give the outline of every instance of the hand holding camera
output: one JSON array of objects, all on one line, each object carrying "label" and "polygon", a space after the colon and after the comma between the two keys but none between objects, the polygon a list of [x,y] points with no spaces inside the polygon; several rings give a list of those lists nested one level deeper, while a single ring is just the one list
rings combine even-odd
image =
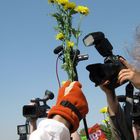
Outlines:
[{"label": "hand holding camera", "polygon": [[128,80],[132,82],[135,87],[139,89],[140,87],[140,81],[139,83],[140,76],[140,72],[138,71],[133,67],[124,59],[120,58],[121,63],[123,63],[126,67],[126,68],[121,70],[118,75],[118,80],[121,85],[124,81]]},{"label": "hand holding camera", "polygon": [[[95,33],[91,33],[84,37],[83,41],[85,45],[86,46],[90,46],[95,45],[95,47],[100,54],[104,57],[105,57],[104,62],[104,64],[99,63],[93,64],[88,65],[86,68],[90,73],[89,76],[90,80],[95,83],[95,87],[96,86],[103,84],[107,79],[109,82],[108,86],[115,88],[121,85],[117,82],[118,80],[118,74],[122,69],[126,68],[124,64],[119,60],[122,56],[116,55],[114,55],[112,51],[113,49],[112,45],[111,44],[107,38],[105,38],[104,34],[101,32],[93,32]],[[125,80],[124,84],[126,82]]]}]

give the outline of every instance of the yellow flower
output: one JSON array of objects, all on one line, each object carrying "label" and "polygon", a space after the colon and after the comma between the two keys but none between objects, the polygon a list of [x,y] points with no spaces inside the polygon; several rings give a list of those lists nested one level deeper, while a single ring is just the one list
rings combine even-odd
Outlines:
[{"label": "yellow flower", "polygon": [[62,81],[61,85],[64,85],[66,82],[67,81]]},{"label": "yellow flower", "polygon": [[105,117],[107,118],[101,121],[106,124],[107,123],[109,122],[109,117]]},{"label": "yellow flower", "polygon": [[48,3],[55,3],[57,1],[55,0],[48,0]]},{"label": "yellow flower", "polygon": [[63,40],[64,38],[64,34],[62,33],[58,33],[56,36],[56,40]]},{"label": "yellow flower", "polygon": [[75,9],[75,11],[80,13],[84,15],[88,15],[89,14],[89,10],[88,7],[82,6],[77,6]]},{"label": "yellow flower", "polygon": [[73,47],[74,46],[74,42],[70,41],[68,41],[67,44],[68,47]]},{"label": "yellow flower", "polygon": [[106,124],[107,121],[105,120],[101,120],[103,121],[101,122]]},{"label": "yellow flower", "polygon": [[73,2],[69,2],[65,4],[64,8],[65,10],[70,9],[74,9],[76,6],[77,5]]},{"label": "yellow flower", "polygon": [[102,107],[104,108],[100,109],[100,113],[107,113],[108,109],[107,107]]},{"label": "yellow flower", "polygon": [[57,3],[63,5],[67,4],[69,1],[70,0],[56,0]]}]

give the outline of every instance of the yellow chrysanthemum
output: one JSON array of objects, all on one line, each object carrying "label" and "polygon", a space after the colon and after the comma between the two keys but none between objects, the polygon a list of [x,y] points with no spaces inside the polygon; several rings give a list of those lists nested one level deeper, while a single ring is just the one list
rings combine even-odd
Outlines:
[{"label": "yellow chrysanthemum", "polygon": [[56,0],[57,3],[63,5],[67,4],[69,1],[70,0]]},{"label": "yellow chrysanthemum", "polygon": [[55,3],[57,1],[55,0],[48,0],[48,3]]},{"label": "yellow chrysanthemum", "polygon": [[106,120],[101,120],[103,121],[101,122],[106,124]]},{"label": "yellow chrysanthemum", "polygon": [[101,121],[106,124],[107,123],[109,122],[109,117],[108,117],[105,119]]},{"label": "yellow chrysanthemum", "polygon": [[67,44],[68,47],[73,47],[74,46],[74,42],[70,41],[68,41]]},{"label": "yellow chrysanthemum", "polygon": [[56,36],[56,40],[63,40],[64,38],[64,34],[62,33],[58,33]]},{"label": "yellow chrysanthemum", "polygon": [[64,8],[65,10],[70,9],[74,9],[76,6],[77,5],[73,2],[69,2],[65,4]]},{"label": "yellow chrysanthemum", "polygon": [[80,13],[84,15],[88,15],[89,14],[89,10],[88,7],[82,6],[77,6],[75,9],[75,11]]},{"label": "yellow chrysanthemum", "polygon": [[61,85],[63,85],[67,82],[65,81],[63,81],[62,80]]},{"label": "yellow chrysanthemum", "polygon": [[104,108],[100,109],[100,113],[107,113],[108,109],[107,107],[102,107]]}]

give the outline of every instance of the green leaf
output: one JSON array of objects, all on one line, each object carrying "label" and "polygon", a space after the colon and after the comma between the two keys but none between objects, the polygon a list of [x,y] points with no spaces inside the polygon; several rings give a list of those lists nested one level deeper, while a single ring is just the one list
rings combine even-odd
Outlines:
[{"label": "green leaf", "polygon": [[62,15],[58,13],[54,13],[53,15],[52,13],[52,17],[56,18],[57,21],[59,25],[64,26],[63,16]]},{"label": "green leaf", "polygon": [[77,38],[81,35],[81,31],[75,30],[77,29],[72,28],[72,32],[75,38]]},{"label": "green leaf", "polygon": [[53,13],[55,14],[51,14],[51,16],[56,18],[57,20],[60,16],[60,14],[58,13]]},{"label": "green leaf", "polygon": [[79,13],[77,12],[73,9],[70,10],[70,15],[73,15]]},{"label": "green leaf", "polygon": [[81,136],[81,140],[87,140],[87,137],[85,136]]}]

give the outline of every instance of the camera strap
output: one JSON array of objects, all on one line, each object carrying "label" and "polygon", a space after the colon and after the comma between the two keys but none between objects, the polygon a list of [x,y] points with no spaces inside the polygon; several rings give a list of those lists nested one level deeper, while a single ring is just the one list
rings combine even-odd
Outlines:
[{"label": "camera strap", "polygon": [[61,101],[60,105],[62,105],[62,106],[70,108],[73,112],[76,112],[74,113],[78,116],[79,120],[79,122],[82,118],[82,116],[78,109],[72,104],[68,101]]}]

